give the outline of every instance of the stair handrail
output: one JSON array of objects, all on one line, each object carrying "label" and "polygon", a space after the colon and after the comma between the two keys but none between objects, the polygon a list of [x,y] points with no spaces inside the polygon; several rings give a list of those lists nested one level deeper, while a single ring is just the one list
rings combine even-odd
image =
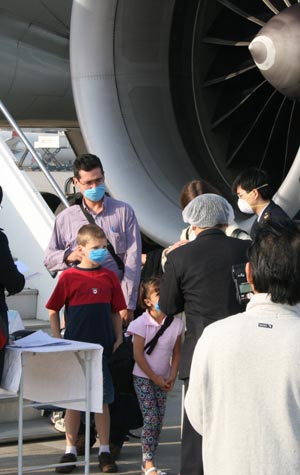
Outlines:
[{"label": "stair handrail", "polygon": [[58,196],[62,202],[67,208],[70,204],[56,181],[51,174],[47,169],[44,164],[42,160],[38,155],[25,135],[9,112],[5,105],[0,100],[0,109],[3,114],[11,125],[32,155],[38,164],[40,168],[49,182],[56,192]]}]

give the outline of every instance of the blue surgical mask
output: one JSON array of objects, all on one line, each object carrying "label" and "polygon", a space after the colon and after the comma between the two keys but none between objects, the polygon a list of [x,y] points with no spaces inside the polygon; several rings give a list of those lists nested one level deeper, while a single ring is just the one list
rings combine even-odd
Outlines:
[{"label": "blue surgical mask", "polygon": [[105,192],[105,185],[104,183],[100,185],[95,187],[84,190],[84,197],[91,201],[96,202],[100,201],[103,197]]},{"label": "blue surgical mask", "polygon": [[161,311],[159,304],[159,302],[156,302],[154,305],[155,310],[157,311]]},{"label": "blue surgical mask", "polygon": [[105,248],[99,248],[101,249],[96,249],[90,250],[89,255],[89,259],[97,263],[99,263],[103,262],[106,258],[108,254],[108,250]]}]

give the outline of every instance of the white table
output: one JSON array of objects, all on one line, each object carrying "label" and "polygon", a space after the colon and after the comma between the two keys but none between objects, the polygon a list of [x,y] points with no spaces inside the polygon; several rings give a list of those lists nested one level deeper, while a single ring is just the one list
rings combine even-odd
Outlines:
[{"label": "white table", "polygon": [[62,407],[86,412],[85,460],[76,464],[85,466],[85,475],[89,475],[89,452],[90,412],[102,412],[103,389],[102,380],[102,355],[103,349],[100,345],[64,340],[70,344],[24,348],[17,348],[7,347],[2,382],[2,386],[5,390],[15,393],[19,400],[18,443],[18,475],[22,475],[26,471],[55,467],[58,465],[47,465],[40,467],[23,467],[23,418],[24,398],[41,403],[53,404]]}]

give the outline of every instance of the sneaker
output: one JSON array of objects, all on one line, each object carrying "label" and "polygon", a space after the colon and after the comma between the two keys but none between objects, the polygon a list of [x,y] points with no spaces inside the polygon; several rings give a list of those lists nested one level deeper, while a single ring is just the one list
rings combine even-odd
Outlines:
[{"label": "sneaker", "polygon": [[102,452],[98,457],[100,470],[104,473],[114,473],[118,472],[118,468],[111,455],[109,452]]},{"label": "sneaker", "polygon": [[[64,473],[62,474],[71,473],[76,467],[76,465],[70,465],[66,466],[58,466],[55,468],[55,472],[58,473]],[[73,454],[69,453],[65,453],[61,458],[59,463],[68,463],[75,462],[77,461],[77,457]]]},{"label": "sneaker", "polygon": [[61,419],[57,419],[54,424],[54,428],[58,431],[64,433],[66,432],[65,423],[65,422],[64,418],[59,418]]},{"label": "sneaker", "polygon": [[53,425],[59,420],[63,418],[64,414],[63,415],[63,411],[53,411],[50,417],[50,419]]}]

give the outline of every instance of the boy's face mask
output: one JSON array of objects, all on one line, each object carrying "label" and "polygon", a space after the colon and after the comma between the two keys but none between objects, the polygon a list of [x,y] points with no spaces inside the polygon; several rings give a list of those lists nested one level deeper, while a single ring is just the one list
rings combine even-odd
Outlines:
[{"label": "boy's face mask", "polygon": [[103,262],[106,258],[108,254],[108,250],[105,248],[102,248],[98,249],[94,249],[90,250],[89,255],[89,259],[97,263],[99,263]]}]

